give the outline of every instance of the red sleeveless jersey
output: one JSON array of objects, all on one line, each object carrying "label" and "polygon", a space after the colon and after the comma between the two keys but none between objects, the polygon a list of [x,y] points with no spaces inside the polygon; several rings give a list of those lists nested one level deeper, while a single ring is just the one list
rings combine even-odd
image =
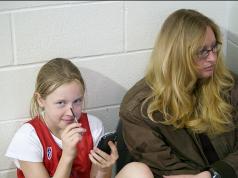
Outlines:
[{"label": "red sleeveless jersey", "polygon": [[[53,176],[55,172],[62,154],[62,150],[57,144],[54,140],[49,130],[45,124],[39,117],[37,117],[27,122],[29,123],[33,126],[39,138],[43,148],[43,163],[51,178]],[[87,114],[86,113],[82,113],[80,119],[79,118],[81,125],[82,123],[82,127],[86,129],[86,131],[83,136],[82,140],[77,144],[77,155],[72,166],[70,178],[90,178],[91,162],[88,156],[90,151],[93,147],[93,141],[87,116]],[[22,171],[19,169],[17,169],[17,177],[20,178],[25,178]]]}]

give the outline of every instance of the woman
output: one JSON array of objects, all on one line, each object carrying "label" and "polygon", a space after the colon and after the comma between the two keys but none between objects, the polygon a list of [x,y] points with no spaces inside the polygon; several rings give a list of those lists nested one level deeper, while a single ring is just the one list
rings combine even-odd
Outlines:
[{"label": "woman", "polygon": [[238,175],[238,149],[237,110],[238,98],[237,79],[228,70],[223,63],[223,57],[221,48],[222,44],[221,34],[218,26],[210,19],[204,15],[194,10],[184,9],[180,9],[171,14],[165,21],[163,25],[152,53],[151,59],[145,77],[132,87],[125,96],[120,107],[120,116],[122,123],[122,132],[125,143],[134,160],[146,163],[151,169],[155,177],[178,178],[189,178],[193,177],[210,178],[220,177],[225,178],[236,178]]}]

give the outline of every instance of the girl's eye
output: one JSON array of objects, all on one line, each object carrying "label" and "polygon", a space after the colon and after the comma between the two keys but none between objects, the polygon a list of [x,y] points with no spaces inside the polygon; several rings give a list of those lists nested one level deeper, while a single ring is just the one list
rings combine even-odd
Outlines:
[{"label": "girl's eye", "polygon": [[75,100],[74,103],[75,104],[81,104],[82,100],[80,97],[79,99]]},{"label": "girl's eye", "polygon": [[64,101],[60,101],[55,103],[59,106],[62,106],[66,103]]}]

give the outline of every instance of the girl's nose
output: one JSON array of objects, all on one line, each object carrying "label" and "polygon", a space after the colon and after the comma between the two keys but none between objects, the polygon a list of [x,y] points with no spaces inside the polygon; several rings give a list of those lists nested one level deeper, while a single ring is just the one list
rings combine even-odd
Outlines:
[{"label": "girl's nose", "polygon": [[73,113],[72,112],[73,108],[71,104],[70,105],[69,103],[65,109],[65,113],[66,111],[67,115],[73,116]]},{"label": "girl's nose", "polygon": [[76,117],[74,111],[73,112],[73,107],[71,107],[70,110],[71,113],[74,118]]}]

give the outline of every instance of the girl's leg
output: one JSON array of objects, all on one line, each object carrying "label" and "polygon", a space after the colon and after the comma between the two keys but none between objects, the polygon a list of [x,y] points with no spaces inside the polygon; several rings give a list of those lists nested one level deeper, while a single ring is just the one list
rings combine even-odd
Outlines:
[{"label": "girl's leg", "polygon": [[131,162],[124,166],[116,176],[115,178],[154,178],[154,177],[150,169],[146,164],[138,162]]}]

